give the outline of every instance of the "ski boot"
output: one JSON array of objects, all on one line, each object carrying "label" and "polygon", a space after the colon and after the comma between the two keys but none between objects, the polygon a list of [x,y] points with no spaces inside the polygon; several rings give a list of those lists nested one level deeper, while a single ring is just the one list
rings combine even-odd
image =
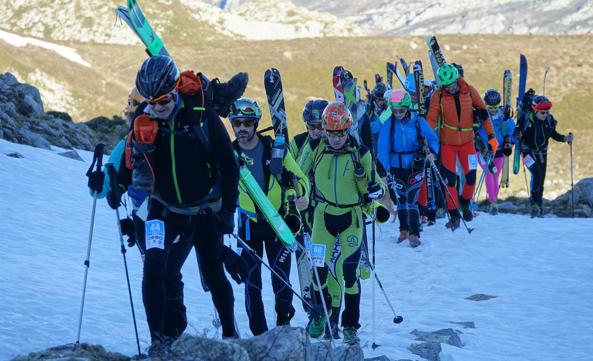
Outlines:
[{"label": "ski boot", "polygon": [[540,206],[536,204],[533,204],[531,207],[531,218],[539,217],[543,217],[543,212]]},{"label": "ski boot", "polygon": [[401,243],[402,242],[407,239],[408,239],[409,233],[407,230],[403,230],[399,232],[401,233],[400,234],[397,240],[397,244]]},{"label": "ski boot", "polygon": [[307,333],[308,331],[310,337],[313,338],[317,338],[321,337],[324,333],[326,324],[327,323],[327,319],[324,313],[321,313],[321,314],[314,316],[307,327]]},{"label": "ski boot", "polygon": [[473,220],[473,212],[469,204],[463,204],[462,203],[461,208],[463,219],[467,222],[469,222]]},{"label": "ski boot", "polygon": [[371,268],[369,263],[368,260],[361,260],[359,264],[359,275],[360,279],[365,280],[371,277]]},{"label": "ski boot", "polygon": [[163,337],[165,338],[154,340],[148,348],[147,351],[148,356],[152,358],[158,358],[167,359],[167,355],[169,354],[171,346],[175,340],[170,337]]},{"label": "ski boot", "polygon": [[497,215],[499,213],[497,204],[495,202],[491,202],[489,206],[488,211],[490,215]]},{"label": "ski boot", "polygon": [[352,345],[360,345],[360,339],[357,334],[357,329],[354,327],[344,327],[343,332],[343,341],[345,344]]},{"label": "ski boot", "polygon": [[331,327],[331,331],[327,326],[326,324],[324,339],[328,340],[331,338],[336,339],[340,339],[339,328],[337,323],[334,323],[330,321]]},{"label": "ski boot", "polygon": [[421,242],[418,235],[412,234],[410,234],[409,238],[409,242],[411,247],[414,248],[419,247],[417,246],[421,245]]},{"label": "ski boot", "polygon": [[445,227],[454,231],[458,228],[460,227],[460,217],[456,214],[452,215],[451,215],[449,220],[445,225]]}]

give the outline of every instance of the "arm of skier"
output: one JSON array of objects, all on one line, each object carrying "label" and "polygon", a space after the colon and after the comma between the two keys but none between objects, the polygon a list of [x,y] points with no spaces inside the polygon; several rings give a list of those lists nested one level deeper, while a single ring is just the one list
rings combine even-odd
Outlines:
[{"label": "arm of skier", "polygon": [[436,129],[437,125],[437,120],[440,115],[441,117],[440,100],[440,95],[441,89],[435,91],[431,97],[429,109],[427,114],[426,119],[431,129]]},{"label": "arm of skier", "polygon": [[309,174],[313,165],[313,158],[314,160],[313,150],[312,146],[313,142],[308,143],[310,144],[305,145],[300,155],[299,155],[297,163],[303,174]]},{"label": "arm of skier", "polygon": [[310,182],[296,162],[290,153],[287,153],[284,159],[283,165],[285,170],[295,175],[297,179],[298,183],[301,188],[299,194],[306,199],[310,198],[309,197],[310,189]]},{"label": "arm of skier", "polygon": [[367,151],[360,159],[360,163],[364,169],[367,179],[367,183],[370,184],[374,181],[376,185],[380,187],[383,193],[386,191],[386,187],[378,173],[376,167],[372,167],[372,161],[373,163],[371,152]]},{"label": "arm of skier", "polygon": [[237,200],[239,192],[238,188],[239,178],[239,166],[229,136],[220,119],[217,115],[212,115],[209,119],[209,125],[210,141],[212,145],[215,157],[218,163],[220,171],[220,179],[222,195],[222,211],[234,213],[236,208]]},{"label": "arm of skier", "polygon": [[556,125],[557,127],[557,121],[552,116],[552,127],[551,136],[555,141],[562,142],[566,142],[568,141],[568,137],[557,132]]},{"label": "arm of skier", "polygon": [[427,122],[424,118],[420,118],[420,128],[422,135],[426,141],[427,146],[428,146],[430,151],[434,156],[436,158],[438,154],[439,150],[439,142],[435,132],[431,129]]}]

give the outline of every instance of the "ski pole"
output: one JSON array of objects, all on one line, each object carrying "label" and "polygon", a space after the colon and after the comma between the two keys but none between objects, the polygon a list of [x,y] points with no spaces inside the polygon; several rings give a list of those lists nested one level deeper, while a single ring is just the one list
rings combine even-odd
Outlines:
[{"label": "ski pole", "polygon": [[571,206],[572,218],[574,218],[574,205],[575,201],[574,196],[574,187],[573,166],[573,153],[572,140],[569,144],[570,154],[570,165],[571,185]]},{"label": "ski pole", "polygon": [[[80,342],[80,338],[84,306],[88,273],[90,266],[90,256],[96,209],[96,205],[98,193],[102,190],[102,183],[101,181],[100,190],[94,190],[93,195],[93,202],[89,234],[86,257],[84,263],[85,268],[81,301],[76,341],[74,347],[75,350]],[[102,172],[102,161],[104,149],[104,144],[99,144],[95,146],[92,162],[86,174],[89,179],[89,185],[93,171],[96,164],[95,172]]]},{"label": "ski pole", "polygon": [[469,227],[468,226],[462,215],[456,202],[451,193],[447,187],[447,185],[435,164],[433,160],[430,160],[430,165],[433,170],[439,179],[439,180],[445,189],[447,194],[455,207],[457,212],[467,231],[469,235],[470,234],[472,233],[474,229]]},{"label": "ski pole", "polygon": [[526,173],[525,166],[523,163],[523,170],[525,183],[528,196],[529,198],[530,196],[530,191],[527,178]]},{"label": "ski pole", "polygon": [[[133,301],[128,268],[126,254],[126,249],[124,245],[123,236],[121,225],[120,218],[119,208],[116,208],[115,211],[118,230],[120,242],[120,249],[123,259],[126,279],[130,302],[134,328],[138,354],[141,358],[142,355],[140,346],[137,326],[134,305]],[[117,173],[113,164],[108,164],[106,165],[110,181],[110,190],[117,190],[118,185],[117,182]]]},{"label": "ski pole", "polygon": [[[391,302],[388,297],[386,292],[381,281],[380,280],[378,275],[375,269],[375,265],[374,264],[370,264],[371,269],[378,286],[382,292],[386,301],[390,308],[394,316],[393,322],[397,324],[401,323],[403,321],[403,317],[401,315],[397,315],[397,314]],[[364,244],[363,242],[363,247],[367,247]],[[377,346],[373,347],[376,348]]]},{"label": "ski pole", "polygon": [[[373,339],[372,345],[372,349],[376,349],[379,345],[375,342],[376,338],[375,318],[376,314],[375,289],[375,284],[373,281],[372,286],[372,341]],[[376,259],[375,255],[376,255],[375,251],[376,245],[376,223],[374,218],[372,221],[372,259],[371,263],[374,265]],[[375,274],[374,267],[372,268],[373,278]]]}]

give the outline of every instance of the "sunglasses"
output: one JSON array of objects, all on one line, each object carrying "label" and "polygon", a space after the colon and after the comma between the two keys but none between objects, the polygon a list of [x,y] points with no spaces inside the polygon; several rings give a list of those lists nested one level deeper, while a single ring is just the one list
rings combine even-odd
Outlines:
[{"label": "sunglasses", "polygon": [[231,120],[231,123],[234,128],[237,128],[241,126],[242,125],[245,127],[251,127],[254,125],[255,121],[252,119],[235,119]]},{"label": "sunglasses", "polygon": [[498,111],[499,107],[498,109],[498,106],[487,106],[487,110],[493,112]]},{"label": "sunglasses", "polygon": [[158,105],[162,106],[166,105],[171,102],[172,98],[172,97],[169,92],[169,94],[166,94],[148,102],[151,105]]},{"label": "sunglasses", "polygon": [[327,136],[330,137],[344,137],[348,135],[348,131],[326,131]]},{"label": "sunglasses", "polygon": [[319,124],[307,124],[307,129],[312,130],[323,130],[323,127],[321,123],[317,123]]},{"label": "sunglasses", "polygon": [[538,110],[534,111],[537,113],[535,114],[541,114],[545,115],[549,114],[549,111],[548,110],[544,111],[536,111]]}]

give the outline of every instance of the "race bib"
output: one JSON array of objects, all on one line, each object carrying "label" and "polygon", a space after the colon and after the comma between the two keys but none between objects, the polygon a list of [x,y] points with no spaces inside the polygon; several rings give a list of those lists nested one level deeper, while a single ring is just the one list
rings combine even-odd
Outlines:
[{"label": "race bib", "polygon": [[312,266],[317,267],[324,267],[325,265],[325,261],[326,245],[324,244],[313,244],[315,243],[311,244],[311,250]]},{"label": "race bib", "polygon": [[531,167],[535,162],[535,160],[529,154],[524,156],[523,161],[526,167],[530,169]]},{"label": "race bib", "polygon": [[164,249],[164,243],[165,233],[164,222],[161,220],[152,220],[145,222],[145,229],[146,251],[153,248]]},{"label": "race bib", "polygon": [[469,154],[468,156],[468,160],[469,170],[476,170],[478,167],[478,158],[476,154]]}]

